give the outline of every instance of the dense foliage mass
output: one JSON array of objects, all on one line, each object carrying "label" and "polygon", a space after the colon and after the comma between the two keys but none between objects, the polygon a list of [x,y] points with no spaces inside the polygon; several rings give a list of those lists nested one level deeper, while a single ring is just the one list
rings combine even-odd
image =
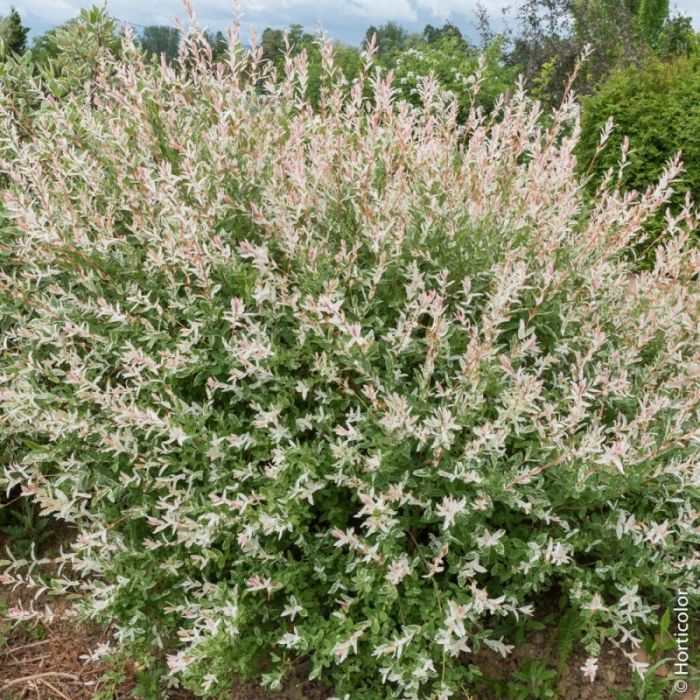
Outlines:
[{"label": "dense foliage mass", "polygon": [[213,698],[241,674],[275,685],[300,659],[340,694],[356,698],[445,698],[463,695],[479,674],[475,651],[506,656],[545,592],[558,591],[588,653],[584,671],[592,679],[604,640],[621,648],[639,674],[647,669],[635,648],[680,589],[696,600],[700,372],[699,253],[687,244],[698,218],[688,207],[669,215],[652,269],[637,274],[625,250],[643,236],[643,224],[667,204],[680,166],[671,161],[657,184],[640,194],[623,194],[611,176],[588,204],[575,171],[579,108],[570,96],[542,129],[540,108],[519,87],[488,116],[472,107],[460,125],[458,104],[430,78],[417,82],[418,107],[399,100],[390,79],[372,69],[371,46],[352,85],[335,68],[330,43],[323,44],[318,110],[310,107],[306,54],[289,57],[280,82],[232,37],[226,59],[212,65],[210,42],[193,33],[181,45],[179,62],[148,63],[128,34],[117,57],[103,45],[93,74],[62,101],[28,84],[39,106],[19,121],[9,96],[2,97],[0,154],[9,185],[0,240],[0,308],[4,333],[0,370],[0,417],[5,463],[0,483],[8,492],[18,487],[47,514],[74,525],[78,534],[52,577],[20,559],[5,564],[3,582],[38,587],[36,605],[11,611],[17,620],[48,617],[46,590],[76,593],[75,611],[111,625],[113,639],[95,654],[127,647],[143,669],[155,663],[154,644],[167,656],[166,679]]},{"label": "dense foliage mass", "polygon": [[[595,94],[585,99],[582,112],[582,137],[579,149],[580,158],[585,163],[592,163],[589,170],[595,183],[599,183],[610,168],[616,168],[619,150],[626,138],[630,143],[630,157],[622,178],[624,188],[642,190],[661,175],[669,154],[681,150],[685,171],[676,186],[675,203],[682,203],[688,191],[697,202],[700,191],[700,53],[687,56],[664,62],[650,58],[644,70],[630,69],[615,72],[599,88]],[[611,117],[614,123],[614,129],[610,137],[610,147],[594,158],[597,145],[597,134]]]}]

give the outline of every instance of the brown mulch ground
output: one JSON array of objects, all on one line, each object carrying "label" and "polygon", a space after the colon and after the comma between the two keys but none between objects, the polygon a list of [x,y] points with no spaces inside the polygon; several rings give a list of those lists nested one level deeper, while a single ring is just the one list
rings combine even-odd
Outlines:
[{"label": "brown mulch ground", "polygon": [[[84,657],[108,639],[104,629],[60,617],[68,603],[53,598],[51,608],[57,616],[53,622],[37,625],[26,623],[11,625],[1,612],[22,602],[27,609],[32,595],[0,586],[0,700],[92,700],[96,693],[107,691],[108,700],[132,700],[136,669],[128,662],[120,671],[125,680],[115,685],[103,677],[110,668],[101,663],[87,661]],[[319,683],[308,681],[301,666],[298,674],[289,679],[281,692],[267,692],[253,684],[241,684],[233,692],[231,700],[325,700],[334,694]],[[167,700],[194,700],[195,696],[188,692],[172,689]]]},{"label": "brown mulch ground", "polygon": [[[592,683],[583,677],[580,668],[586,660],[587,656],[583,650],[572,653],[562,671],[557,686],[560,700],[610,700],[614,698],[613,691],[623,692],[631,689],[631,674],[628,660],[614,648],[606,648],[600,657],[596,680]],[[499,681],[507,681],[526,661],[544,661],[549,669],[557,669],[557,648],[555,644],[556,632],[553,628],[532,633],[525,642],[504,659],[485,648],[468,661],[478,665],[487,678]],[[497,696],[486,691],[479,700],[488,700]]]}]

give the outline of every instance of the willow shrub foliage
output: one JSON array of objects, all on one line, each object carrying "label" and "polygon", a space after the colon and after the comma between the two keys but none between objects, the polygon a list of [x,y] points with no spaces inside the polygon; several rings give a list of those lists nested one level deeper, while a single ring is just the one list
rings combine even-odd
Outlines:
[{"label": "willow shrub foliage", "polygon": [[374,71],[369,48],[361,76],[350,86],[334,68],[330,44],[322,47],[325,75],[318,111],[307,103],[305,55],[290,58],[279,80],[232,36],[227,60],[211,66],[207,42],[192,33],[182,46],[181,67],[147,65],[127,34],[118,59],[103,49],[95,77],[63,101],[43,97],[28,130],[18,131],[6,99],[2,111],[1,157],[7,178],[0,278],[4,336],[0,380],[4,489],[17,489],[78,533],[55,574],[42,574],[41,562],[5,561],[3,582],[38,588],[36,602],[10,611],[18,620],[49,617],[52,591],[75,594],[75,612],[113,626],[109,650],[163,650],[166,678],[210,698],[226,691],[235,676],[256,676],[274,687],[300,659],[308,659],[310,673],[350,698],[461,698],[479,673],[474,652],[506,656],[547,590],[564,595],[590,657],[583,670],[592,679],[604,639],[621,648],[639,674],[646,671],[636,645],[681,589],[697,596],[693,522],[697,512],[700,378],[699,253],[687,244],[697,216],[688,208],[670,215],[652,269],[636,273],[625,250],[641,237],[645,220],[664,207],[681,166],[672,161],[659,182],[640,195],[620,193],[613,174],[587,205],[572,155],[580,130],[572,97],[540,128],[540,108],[519,87],[488,116],[474,109],[460,126],[455,103],[430,77],[421,82],[418,108],[396,100],[390,77]]}]

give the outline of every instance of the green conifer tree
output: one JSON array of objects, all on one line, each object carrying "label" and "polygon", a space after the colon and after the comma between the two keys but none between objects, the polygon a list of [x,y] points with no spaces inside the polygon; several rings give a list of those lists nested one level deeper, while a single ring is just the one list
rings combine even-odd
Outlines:
[{"label": "green conifer tree", "polygon": [[5,51],[9,54],[15,54],[20,55],[24,53],[27,47],[27,36],[29,32],[29,28],[23,25],[20,15],[13,6],[10,11],[9,15],[0,20],[0,37],[4,43]]}]

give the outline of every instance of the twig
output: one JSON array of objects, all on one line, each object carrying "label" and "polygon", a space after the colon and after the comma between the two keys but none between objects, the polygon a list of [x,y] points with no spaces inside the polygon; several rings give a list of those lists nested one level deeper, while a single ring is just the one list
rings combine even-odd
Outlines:
[{"label": "twig", "polygon": [[31,682],[35,680],[43,680],[44,678],[51,677],[62,678],[73,681],[77,681],[77,676],[73,674],[62,672],[44,672],[7,681],[2,687],[1,690],[6,690],[12,686],[27,682]]},{"label": "twig", "polygon": [[14,659],[11,661],[6,662],[6,665],[28,664],[48,658],[52,655],[50,654],[46,654],[28,659],[21,658],[19,659]]},{"label": "twig", "polygon": [[42,640],[12,648],[4,651],[0,651],[0,656],[14,654],[19,651],[25,650],[31,648],[48,643],[51,640],[49,639]]},{"label": "twig", "polygon": [[42,680],[42,683],[52,690],[56,695],[65,700],[71,700],[69,697],[46,680]]},{"label": "twig", "polygon": [[6,508],[10,506],[20,499],[24,497],[24,496],[25,495],[21,494],[20,495],[3,504],[0,504],[0,509],[2,509]]}]

